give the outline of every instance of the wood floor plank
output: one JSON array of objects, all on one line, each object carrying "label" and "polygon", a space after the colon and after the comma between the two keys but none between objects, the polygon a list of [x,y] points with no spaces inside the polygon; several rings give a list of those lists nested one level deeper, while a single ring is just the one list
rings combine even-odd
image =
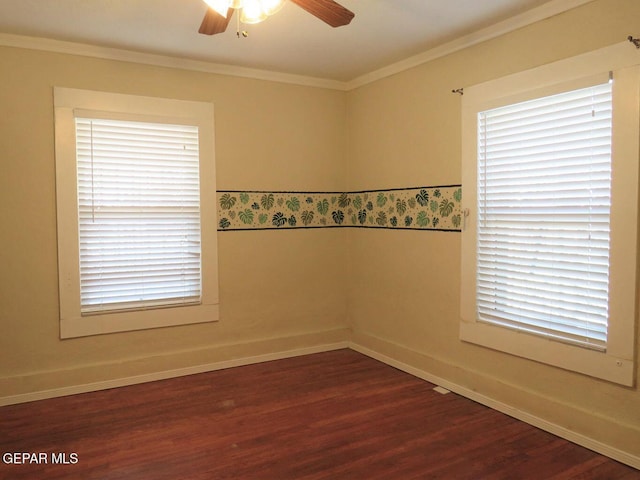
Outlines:
[{"label": "wood floor plank", "polygon": [[[435,392],[432,385],[353,351],[341,350],[138,385],[0,408],[0,451],[44,453],[49,461],[45,464],[0,464],[0,479],[117,479],[138,480],[188,479],[309,480],[340,479],[586,479],[640,479],[640,472],[452,393],[445,395]],[[51,464],[51,454],[78,454],[78,463],[66,465]]]}]

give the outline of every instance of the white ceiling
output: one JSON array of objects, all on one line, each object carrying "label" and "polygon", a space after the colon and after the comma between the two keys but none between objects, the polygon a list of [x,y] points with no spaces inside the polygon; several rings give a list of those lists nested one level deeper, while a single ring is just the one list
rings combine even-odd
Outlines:
[{"label": "white ceiling", "polygon": [[225,33],[213,36],[200,35],[197,31],[207,7],[202,0],[0,0],[0,33],[45,38],[187,59],[298,75],[343,82],[351,81],[366,74],[419,54],[509,19],[552,4],[556,12],[591,0],[458,0],[337,0],[356,14],[350,25],[333,29],[292,3],[287,3],[282,10],[262,23],[241,27],[249,32],[249,38],[237,38],[235,16]]}]

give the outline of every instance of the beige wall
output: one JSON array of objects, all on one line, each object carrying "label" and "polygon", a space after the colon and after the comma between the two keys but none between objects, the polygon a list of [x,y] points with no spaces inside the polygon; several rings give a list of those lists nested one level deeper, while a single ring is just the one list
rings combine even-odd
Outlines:
[{"label": "beige wall", "polygon": [[219,232],[220,322],[65,340],[59,340],[52,86],[57,86],[212,102],[215,110],[217,189],[318,190],[342,190],[347,182],[342,167],[345,155],[345,97],[344,92],[20,49],[0,47],[0,225],[0,327],[0,396],[139,374],[346,340],[346,290],[344,232],[339,230],[270,232]]},{"label": "beige wall", "polygon": [[58,320],[52,86],[58,86],[213,102],[215,109],[218,189],[297,190],[358,190],[460,183],[460,98],[449,91],[625,40],[628,34],[640,35],[640,3],[636,0],[597,0],[579,8],[349,92],[345,92],[12,48],[0,48],[0,225],[0,396],[192,366],[205,363],[324,344],[353,338],[359,344],[524,411],[640,457],[640,394],[636,388],[625,388],[460,342],[458,338],[460,269],[460,239],[458,233],[356,229],[227,232],[219,233],[221,321],[213,324],[168,328],[59,341]]},{"label": "beige wall", "polygon": [[[626,388],[461,342],[459,338],[460,235],[436,232],[349,231],[350,286],[349,311],[355,342],[523,411],[640,456],[640,394],[637,388]],[[418,184],[423,185],[455,184],[461,181],[460,97],[451,93],[452,89],[471,85],[622,41],[630,34],[640,35],[640,3],[636,0],[599,0],[568,12],[350,92],[348,100],[350,177],[354,188],[377,188]]]}]

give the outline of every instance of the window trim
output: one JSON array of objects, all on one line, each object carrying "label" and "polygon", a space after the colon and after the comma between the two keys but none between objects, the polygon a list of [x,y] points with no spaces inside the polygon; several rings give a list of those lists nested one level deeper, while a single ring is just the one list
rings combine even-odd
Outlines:
[{"label": "window trim", "polygon": [[[219,319],[217,237],[217,221],[214,143],[213,105],[209,103],[168,99],[54,87],[55,146],[60,320],[60,338],[70,338],[109,333],[215,321]],[[170,118],[199,127],[201,244],[202,295],[200,305],[173,306],[144,310],[113,312],[87,316],[80,315],[80,289],[78,243],[78,219],[75,126],[74,113],[80,110],[99,112],[104,115],[131,120],[137,118],[152,122],[154,117]]]},{"label": "window trim", "polygon": [[[461,280],[461,311],[460,334],[461,340],[631,387],[634,381],[636,302],[638,163],[640,120],[640,59],[637,51],[624,42],[616,45],[481,84],[465,89],[462,114],[462,180],[464,191],[464,211],[468,213],[462,235]],[[477,210],[475,203],[477,196],[477,112],[581,87],[593,77],[608,71],[614,71],[613,107],[614,111],[612,140],[613,144],[609,316],[607,351],[603,353],[518,332],[476,321],[476,227]]]}]

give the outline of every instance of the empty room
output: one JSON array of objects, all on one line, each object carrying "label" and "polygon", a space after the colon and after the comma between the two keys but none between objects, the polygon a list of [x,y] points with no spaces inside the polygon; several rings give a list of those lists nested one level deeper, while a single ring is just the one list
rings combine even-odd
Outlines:
[{"label": "empty room", "polygon": [[640,0],[135,0],[0,0],[0,479],[258,479],[523,478],[640,479],[640,423],[638,293],[638,197],[640,153]]}]

